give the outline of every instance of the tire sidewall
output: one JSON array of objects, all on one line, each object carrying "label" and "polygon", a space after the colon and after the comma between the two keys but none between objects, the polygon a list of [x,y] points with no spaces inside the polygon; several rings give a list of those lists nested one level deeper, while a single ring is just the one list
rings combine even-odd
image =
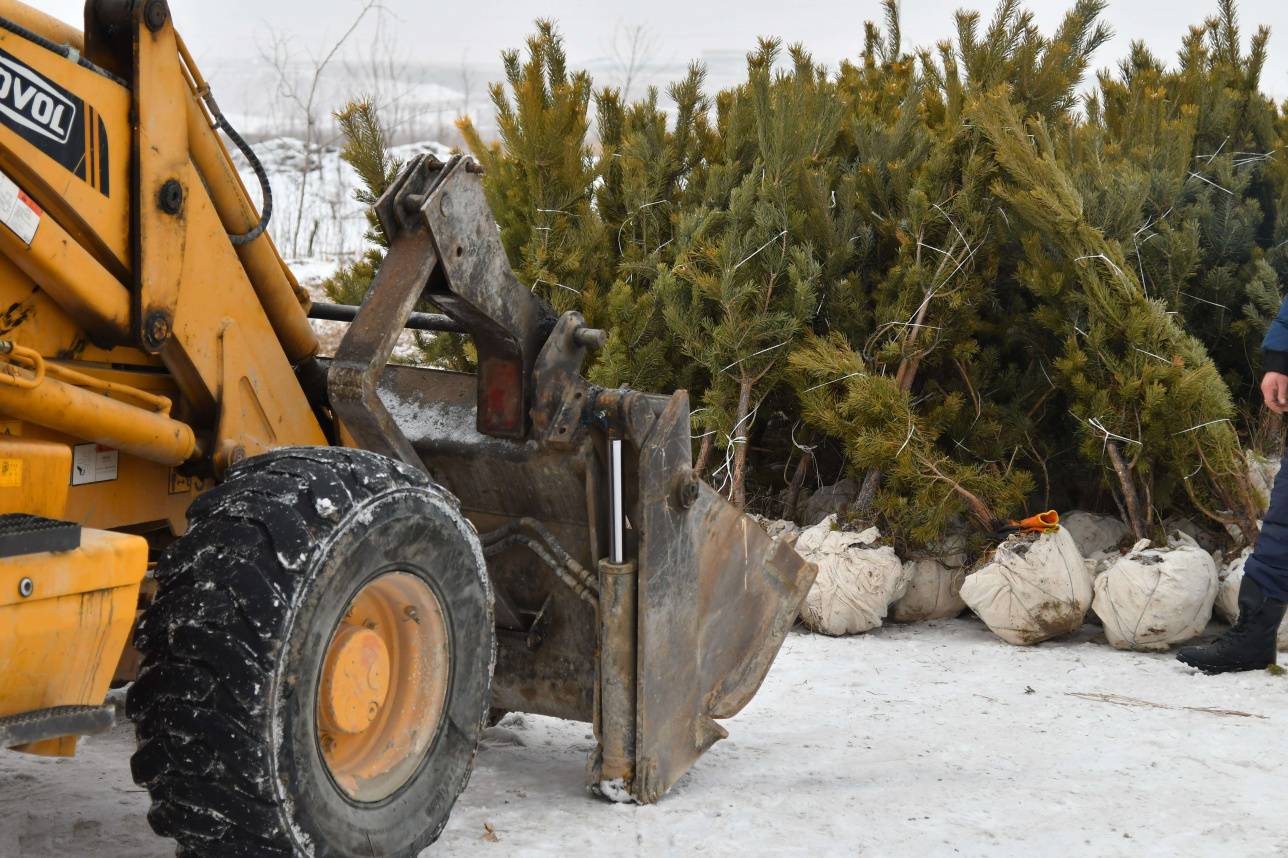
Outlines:
[{"label": "tire sidewall", "polygon": [[[332,537],[315,551],[285,636],[286,643],[274,674],[271,713],[274,785],[297,851],[314,856],[413,856],[436,839],[467,780],[489,709],[491,677],[495,654],[490,590],[478,538],[453,507],[433,490],[406,488],[384,492],[346,513]],[[450,676],[442,718],[419,769],[397,793],[377,803],[357,803],[337,789],[321,757],[315,708],[323,661],[333,634],[353,597],[373,578],[393,570],[415,575],[430,587],[442,608],[450,647]]]}]

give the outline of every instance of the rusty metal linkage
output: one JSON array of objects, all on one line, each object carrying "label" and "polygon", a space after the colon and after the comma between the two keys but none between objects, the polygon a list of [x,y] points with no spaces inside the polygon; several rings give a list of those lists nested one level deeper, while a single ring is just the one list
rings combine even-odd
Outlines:
[{"label": "rusty metal linkage", "polygon": [[[542,561],[567,586],[582,600],[593,606],[598,604],[599,594],[598,585],[588,571],[570,555],[545,525],[533,518],[525,517],[480,536],[486,556],[494,556],[516,546],[526,547]],[[523,533],[524,528],[531,531],[535,536]]]}]

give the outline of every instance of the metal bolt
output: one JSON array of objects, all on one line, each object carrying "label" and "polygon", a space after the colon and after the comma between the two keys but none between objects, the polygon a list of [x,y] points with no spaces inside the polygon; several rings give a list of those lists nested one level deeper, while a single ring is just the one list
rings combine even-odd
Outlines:
[{"label": "metal bolt", "polygon": [[440,202],[440,211],[443,216],[450,216],[453,209],[453,203],[449,194],[445,193],[441,195]]},{"label": "metal bolt", "polygon": [[34,583],[32,579],[28,577],[24,577],[20,580],[18,589],[21,597],[26,598],[30,597],[34,591]]},{"label": "metal bolt", "polygon": [[144,10],[144,21],[147,27],[153,32],[159,31],[165,24],[169,16],[168,11],[164,0],[149,0]]},{"label": "metal bolt", "polygon": [[149,313],[145,320],[143,335],[144,342],[149,348],[158,349],[164,344],[171,334],[171,322],[167,314],[163,311],[158,310]]},{"label": "metal bolt", "polygon": [[428,194],[408,194],[400,199],[401,204],[405,212],[410,213],[414,213],[423,208],[428,199]]},{"label": "metal bolt", "polygon": [[607,340],[607,332],[601,329],[596,329],[583,326],[574,330],[572,337],[574,344],[592,351],[596,351],[603,348]]},{"label": "metal bolt", "polygon": [[231,452],[229,458],[230,465],[235,465],[245,460],[246,458],[246,452],[244,448],[240,446],[236,446]]},{"label": "metal bolt", "polygon": [[699,478],[694,470],[690,470],[677,476],[675,493],[678,505],[683,509],[689,509],[696,503],[700,496]]},{"label": "metal bolt", "polygon": [[374,722],[378,716],[380,708],[379,704],[374,701],[370,701],[368,709],[368,721]]},{"label": "metal bolt", "polygon": [[466,161],[465,168],[466,172],[470,174],[481,175],[485,173],[484,167],[473,160]]},{"label": "metal bolt", "polygon": [[406,616],[415,623],[420,624],[420,618],[415,607],[411,605],[407,605],[404,610]]},{"label": "metal bolt", "polygon": [[158,197],[158,204],[162,211],[169,215],[176,216],[182,211],[184,199],[184,191],[182,185],[175,179],[169,179],[162,185]]},{"label": "metal bolt", "polygon": [[331,753],[334,748],[335,742],[334,738],[329,734],[323,733],[320,739],[320,743],[325,754],[326,753]]}]

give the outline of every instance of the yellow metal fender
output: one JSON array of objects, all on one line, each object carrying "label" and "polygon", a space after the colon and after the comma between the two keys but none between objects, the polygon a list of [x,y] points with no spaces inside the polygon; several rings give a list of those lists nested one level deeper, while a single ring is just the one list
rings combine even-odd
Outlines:
[{"label": "yellow metal fender", "polygon": [[[148,542],[141,537],[84,528],[80,548],[71,551],[39,553],[0,559],[0,717],[61,706],[102,704],[135,618],[139,587],[147,571]],[[74,754],[75,738],[69,737],[18,748],[33,753],[63,756]]]}]

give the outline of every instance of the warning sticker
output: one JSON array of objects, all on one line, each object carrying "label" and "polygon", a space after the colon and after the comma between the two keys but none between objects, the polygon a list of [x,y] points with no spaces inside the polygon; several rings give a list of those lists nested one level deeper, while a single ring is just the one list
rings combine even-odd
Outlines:
[{"label": "warning sticker", "polygon": [[30,246],[38,229],[43,211],[6,175],[0,172],[0,221],[19,237],[26,245]]},{"label": "warning sticker", "polygon": [[23,459],[0,458],[0,488],[14,488],[21,487],[23,482]]},{"label": "warning sticker", "polygon": [[75,486],[117,480],[118,474],[119,452],[114,449],[94,444],[86,444],[73,447],[72,476],[71,485]]},{"label": "warning sticker", "polygon": [[169,476],[169,494],[186,494],[191,492],[193,485],[193,480],[189,477],[179,473],[178,469],[171,469]]}]

